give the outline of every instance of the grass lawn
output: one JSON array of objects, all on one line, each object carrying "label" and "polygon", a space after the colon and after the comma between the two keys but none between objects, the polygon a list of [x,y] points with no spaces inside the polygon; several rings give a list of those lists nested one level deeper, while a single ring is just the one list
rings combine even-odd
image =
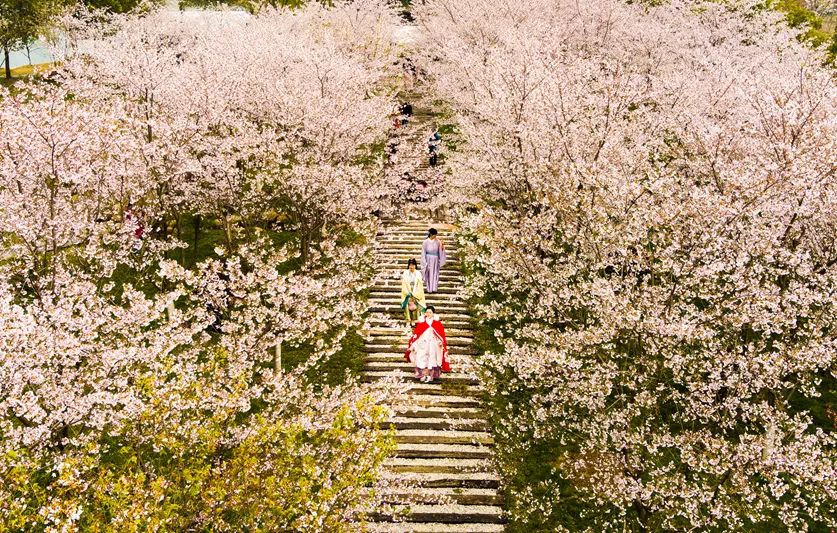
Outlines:
[{"label": "grass lawn", "polygon": [[3,70],[0,74],[0,84],[8,87],[15,84],[20,79],[48,70],[51,66],[51,64],[43,64],[41,65],[27,65],[15,68],[11,70],[13,78],[9,79],[5,77],[5,73]]},{"label": "grass lawn", "polygon": [[[308,378],[319,387],[325,385],[335,386],[346,382],[348,378],[356,378],[360,376],[366,354],[364,340],[356,331],[352,330],[342,339],[340,350],[331,357],[322,361],[308,372]],[[285,371],[290,371],[308,359],[313,351],[309,344],[297,347],[289,347],[282,350],[282,366]]]}]

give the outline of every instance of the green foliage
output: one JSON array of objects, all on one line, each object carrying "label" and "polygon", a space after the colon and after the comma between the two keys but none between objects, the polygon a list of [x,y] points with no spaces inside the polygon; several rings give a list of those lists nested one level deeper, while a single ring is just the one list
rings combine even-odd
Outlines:
[{"label": "green foliage", "polygon": [[[338,532],[355,530],[345,521],[345,511],[363,502],[377,469],[394,447],[393,432],[379,429],[387,414],[366,398],[343,407],[326,426],[316,430],[301,424],[255,415],[236,425],[233,411],[201,419],[199,424],[185,415],[172,416],[171,410],[151,408],[100,442],[64,455],[60,465],[38,459],[27,450],[19,450],[3,458],[0,479],[15,498],[5,503],[9,507],[0,531],[46,531],[52,521],[74,517],[78,530],[90,532],[119,531],[296,531],[300,530]],[[38,515],[37,510],[48,505],[51,516]],[[230,438],[236,426],[244,438]]]},{"label": "green foliage", "polygon": [[83,2],[85,6],[94,9],[102,9],[114,13],[127,13],[136,9],[141,5],[162,5],[165,0],[84,0]]},{"label": "green foliage", "polygon": [[794,28],[807,28],[805,32],[800,36],[801,39],[810,43],[815,46],[819,46],[833,39],[837,39],[837,34],[831,34],[823,29],[823,21],[821,17],[812,11],[806,8],[800,0],[768,0],[767,6],[785,14],[786,19],[789,25]]}]

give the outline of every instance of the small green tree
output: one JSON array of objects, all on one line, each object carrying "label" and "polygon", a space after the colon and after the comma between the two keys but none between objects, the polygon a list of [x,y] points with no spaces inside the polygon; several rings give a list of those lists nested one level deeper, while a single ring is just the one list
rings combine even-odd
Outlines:
[{"label": "small green tree", "polygon": [[11,50],[18,46],[27,45],[50,28],[62,5],[55,0],[0,0],[0,44],[3,48],[6,78],[12,78],[10,59]]},{"label": "small green tree", "polygon": [[793,28],[805,27],[806,31],[799,37],[802,39],[811,43],[816,47],[828,41],[835,36],[822,29],[823,20],[817,13],[809,9],[799,0],[770,0],[767,5],[772,8],[780,12],[785,13],[785,17],[789,25]]}]

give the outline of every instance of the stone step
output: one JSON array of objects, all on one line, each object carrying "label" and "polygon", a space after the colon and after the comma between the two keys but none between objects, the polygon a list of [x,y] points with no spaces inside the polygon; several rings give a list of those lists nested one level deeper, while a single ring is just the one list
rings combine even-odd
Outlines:
[{"label": "stone step", "polygon": [[[409,259],[419,259],[415,256],[406,254],[402,256],[391,255],[376,258],[377,260],[377,266],[380,270],[395,269],[400,269],[402,273],[408,266]],[[448,258],[448,259],[441,268],[439,272],[459,272],[459,260]]]},{"label": "stone step", "polygon": [[[394,240],[392,239],[388,240],[374,241],[373,249],[376,253],[381,251],[394,252],[416,253],[421,254],[424,240],[424,237],[416,239]],[[458,245],[448,239],[443,237],[444,247],[446,254],[456,253],[460,249]]]},{"label": "stone step", "polygon": [[[374,336],[377,338],[382,338],[397,337],[406,338],[403,334],[403,325],[393,328],[387,328],[377,327],[367,329],[364,333],[367,335]],[[456,338],[460,338],[464,340],[469,340],[473,338],[473,330],[469,329],[446,328],[446,333],[449,343]]]},{"label": "stone step", "polygon": [[477,408],[472,408],[452,407],[444,408],[427,406],[409,405],[393,405],[396,416],[412,418],[437,418],[464,419],[480,419],[485,420],[486,416],[484,410]]},{"label": "stone step", "polygon": [[[452,314],[464,320],[471,317],[467,306],[463,304],[440,302],[434,302],[431,295],[426,295],[426,303],[435,307],[435,314],[442,315],[447,310],[446,315]],[[369,300],[369,311],[373,313],[378,312],[399,312],[403,314],[403,310],[397,300],[392,299],[386,300]]]},{"label": "stone step", "polygon": [[[373,249],[375,253],[383,251],[392,252],[413,253],[421,255],[423,248],[426,234],[412,236],[408,235],[402,235],[395,238],[391,237],[383,240],[376,241],[373,245]],[[462,250],[455,241],[448,237],[443,237],[444,247],[446,254],[456,254]]]},{"label": "stone step", "polygon": [[[367,353],[398,353],[402,348],[406,351],[406,342],[403,341],[393,347],[393,344],[387,343],[374,344],[368,343],[365,346]],[[471,355],[476,355],[476,351],[471,343],[464,344],[456,344],[452,345],[449,343],[448,348],[448,352],[452,354]]]},{"label": "stone step", "polygon": [[[378,237],[373,244],[374,250],[385,249],[404,249],[413,246],[421,248],[427,238],[427,230],[420,232],[406,232],[394,233]],[[460,248],[459,244],[454,236],[450,234],[442,234],[441,237],[445,251],[454,251]]]},{"label": "stone step", "polygon": [[422,504],[445,503],[453,503],[465,505],[501,505],[503,500],[502,496],[498,494],[496,490],[491,488],[427,487],[421,487],[413,489],[393,489],[385,491],[381,494],[383,501],[389,503],[418,503]]},{"label": "stone step", "polygon": [[[479,397],[484,394],[484,390],[479,386],[456,383],[445,381],[445,375],[443,375],[441,381],[436,383],[423,383],[416,381],[412,381],[413,377],[408,381],[409,385],[407,392],[408,395],[428,395],[451,396],[459,396],[464,398]],[[380,378],[370,378],[371,382]]]},{"label": "stone step", "polygon": [[[404,352],[398,347],[389,352],[377,352],[368,354],[364,360],[365,370],[378,370],[393,369],[410,370],[414,367],[404,357]],[[481,357],[477,354],[463,354],[451,352],[451,355],[467,357]],[[401,365],[408,365],[406,367]]]},{"label": "stone step", "polygon": [[[374,252],[387,251],[421,254],[426,235],[417,236],[402,235],[394,238],[390,237],[383,240],[376,241],[373,247]],[[462,249],[454,242],[449,238],[443,237],[446,254],[457,253]]]},{"label": "stone step", "polygon": [[[464,328],[472,329],[472,315],[468,312],[452,310],[441,317],[443,306],[434,306],[436,309],[436,315],[440,315],[438,319],[443,320],[444,328],[454,328],[461,327],[460,324],[465,324]],[[383,320],[391,320],[396,312],[400,315],[398,322],[403,322],[404,318],[403,310],[398,303],[390,303],[390,305],[378,306],[374,307],[379,311],[373,311],[369,308],[370,315],[369,320],[376,320],[380,322]],[[387,324],[383,327],[391,327],[397,324]],[[451,321],[458,322],[452,325]],[[432,301],[427,303],[432,305]],[[377,327],[373,325],[370,327]]]},{"label": "stone step", "polygon": [[376,237],[383,241],[388,239],[399,238],[418,239],[422,241],[428,237],[428,232],[431,226],[437,230],[437,238],[441,238],[446,244],[449,242],[455,242],[456,234],[448,229],[440,228],[434,224],[433,225],[423,226],[416,225],[414,226],[403,226],[396,228],[390,228],[376,233]]},{"label": "stone step", "polygon": [[[464,299],[461,295],[454,293],[444,293],[437,292],[426,295],[427,303],[442,305],[456,305],[466,307],[467,305]],[[393,288],[389,290],[384,290],[376,289],[369,293],[368,297],[373,301],[394,301],[400,306],[401,302],[400,293],[400,286],[397,290]]]},{"label": "stone step", "polygon": [[[409,374],[413,373],[414,365],[404,360],[405,359],[398,360],[393,357],[391,360],[385,361],[373,361],[365,362],[363,368],[363,372],[403,372]],[[443,377],[451,377],[456,374],[455,372],[450,374],[444,374]]]},{"label": "stone step", "polygon": [[403,515],[406,522],[440,522],[448,524],[492,523],[499,524],[504,523],[502,507],[491,505],[461,505],[457,504],[441,505],[420,505],[394,506],[393,513],[380,513],[370,514],[370,519],[376,521],[392,521]]},{"label": "stone step", "polygon": [[[381,280],[372,285],[370,289],[370,296],[376,293],[382,293],[388,298],[400,296],[402,287],[401,282],[401,276],[399,275],[389,280]],[[432,294],[438,297],[450,298],[451,297],[465,297],[465,287],[463,283],[451,280],[446,280],[444,284],[440,278],[440,285]]]},{"label": "stone step", "polygon": [[[387,328],[379,326],[375,326],[363,331],[368,336],[373,336],[381,339],[400,338],[405,341],[409,338],[406,334],[406,325],[402,318],[401,323],[395,324],[391,327]],[[447,321],[444,322],[446,335],[449,343],[455,340],[471,343],[474,332],[471,328],[448,327]]]},{"label": "stone step", "polygon": [[[376,259],[384,262],[388,261],[405,262],[410,259],[416,259],[421,265],[421,250],[394,250],[378,249],[374,251]],[[446,253],[446,259],[445,264],[457,264],[460,262],[455,253]]]},{"label": "stone step", "polygon": [[[390,282],[378,283],[372,285],[372,293],[384,293],[389,297],[392,295],[400,296],[401,292],[401,286],[400,275],[398,278],[394,279]],[[460,291],[465,288],[461,283],[460,285],[446,284],[447,285],[438,287],[437,291],[432,294],[435,296],[459,296]]]},{"label": "stone step", "polygon": [[495,489],[499,487],[499,476],[488,472],[471,473],[467,472],[450,472],[446,473],[428,472],[384,472],[381,476],[385,479],[400,480],[404,480],[420,487],[451,487],[490,488]]},{"label": "stone step", "polygon": [[[398,311],[401,311],[399,319],[393,318],[392,312],[388,311],[381,311],[369,317],[371,327],[404,327],[404,318],[403,311],[397,306]],[[443,323],[446,328],[472,329],[472,325],[471,314],[459,314],[462,315],[453,318],[449,317],[445,318]]]},{"label": "stone step", "polygon": [[428,232],[431,227],[437,230],[437,235],[444,239],[456,237],[456,233],[453,227],[445,224],[440,224],[433,222],[422,222],[418,224],[391,226],[381,229],[376,232],[376,236],[387,238],[388,237],[400,235],[420,235],[422,239],[427,238]]},{"label": "stone step", "polygon": [[[367,329],[362,331],[368,336],[372,335],[387,338],[396,337],[403,337],[405,341],[409,338],[406,334],[406,324],[402,315],[401,319],[394,323],[386,325],[372,325]],[[469,321],[469,327],[452,326],[448,324],[449,320],[443,320],[443,324],[449,341],[454,338],[465,339],[470,341],[474,333]],[[381,315],[373,316],[369,320],[377,318],[384,319]],[[410,326],[411,333],[415,325]],[[459,319],[462,323],[465,319]],[[389,315],[384,315],[388,319]]]},{"label": "stone step", "polygon": [[[415,251],[421,252],[426,236],[426,232],[420,234],[410,233],[402,233],[384,236],[383,238],[379,237],[373,246],[375,250],[379,250],[383,249],[390,250]],[[443,235],[442,238],[446,252],[457,252],[463,249],[458,244],[455,239],[449,235]]]},{"label": "stone step", "polygon": [[[422,241],[427,238],[430,225],[424,227],[420,226],[400,227],[394,227],[388,228],[383,231],[376,231],[376,242],[385,242],[389,240],[404,239],[414,239]],[[450,230],[433,225],[437,230],[437,236],[441,238],[446,243],[456,244],[456,234]]]},{"label": "stone step", "polygon": [[[385,253],[377,252],[375,258],[377,265],[393,265],[400,266],[402,272],[408,268],[408,261],[414,258],[417,262],[419,271],[421,268],[421,257],[420,253],[401,252],[395,253]],[[452,267],[457,267],[462,262],[455,256],[448,256],[441,270],[449,269]]]},{"label": "stone step", "polygon": [[424,443],[398,443],[396,452],[395,453],[396,457],[415,458],[445,458],[468,459],[486,459],[490,457],[491,449],[484,446],[465,444],[446,444]]},{"label": "stone step", "polygon": [[[420,252],[426,237],[426,232],[418,234],[416,233],[403,233],[387,235],[383,237],[378,237],[373,246],[375,250],[384,249],[412,251],[417,249]],[[443,235],[442,239],[444,243],[446,252],[451,251],[458,251],[461,249],[458,245],[453,237]]]},{"label": "stone step", "polygon": [[[404,317],[404,311],[395,305],[395,309],[378,307],[373,316],[368,319],[371,326],[400,327],[406,332],[408,331]],[[472,328],[471,315],[467,313],[454,311],[444,312],[443,307],[437,307],[436,317],[441,320],[446,329],[449,327],[454,328]],[[414,330],[414,325],[409,327],[410,332]]]},{"label": "stone step", "polygon": [[[443,435],[447,432],[462,432],[466,433],[483,432],[488,428],[485,419],[475,418],[439,417],[413,417],[396,415],[385,422],[395,427],[399,431],[422,431],[428,433],[411,435],[415,438],[423,437],[424,440],[414,442],[435,442],[430,437],[439,437],[456,443],[461,442],[468,443],[472,440],[464,440],[468,435]],[[488,434],[483,435],[470,435],[476,439],[488,438]]]},{"label": "stone step", "polygon": [[[463,295],[457,294],[425,291],[424,295],[426,303],[435,306],[452,306],[461,309],[468,309],[467,299]],[[381,305],[393,305],[401,309],[402,300],[400,286],[398,290],[388,289],[381,290],[376,288],[373,292],[369,292],[370,304]],[[440,282],[444,288],[449,289],[443,282]]]},{"label": "stone step", "polygon": [[456,395],[432,394],[422,394],[418,392],[406,395],[397,400],[393,407],[397,410],[402,409],[436,409],[459,408],[479,408],[481,405],[479,401],[471,397]]},{"label": "stone step", "polygon": [[[464,296],[465,286],[461,274],[455,272],[450,275],[443,269],[440,274],[440,284],[433,293],[437,295],[454,296]],[[400,294],[402,286],[402,279],[403,269],[392,273],[389,277],[378,277],[370,288],[370,292],[380,292],[388,295],[395,294]]]},{"label": "stone step", "polygon": [[[392,274],[396,274],[400,277],[407,268],[409,259],[416,259],[419,271],[421,267],[420,256],[417,254],[413,255],[411,254],[401,258],[393,256],[376,257],[376,268],[378,273]],[[462,277],[461,271],[456,264],[452,263],[455,259],[449,258],[441,269],[441,273],[454,273]]]},{"label": "stone step", "polygon": [[[375,255],[378,266],[393,264],[399,266],[401,266],[402,270],[408,268],[407,263],[410,259],[416,259],[420,269],[421,264],[420,260],[421,256],[421,252],[395,251],[387,252],[378,250]],[[444,264],[443,269],[460,264],[460,260],[455,254],[447,256]]]},{"label": "stone step", "polygon": [[[456,291],[462,290],[464,285],[464,277],[459,269],[446,265],[440,271],[439,283],[438,288],[452,289]],[[386,270],[379,270],[377,279],[382,280],[391,279],[393,284],[397,284],[399,291],[401,284],[401,277],[405,265],[397,264],[388,264]],[[426,284],[425,286],[425,294],[428,294]]]},{"label": "stone step", "polygon": [[[402,326],[392,330],[387,334],[378,334],[367,336],[367,344],[374,345],[401,346],[405,346],[409,339],[407,327],[405,322]],[[448,346],[455,346],[468,347],[473,345],[473,337],[470,331],[471,335],[465,335],[458,331],[454,333],[452,330],[446,329],[446,334]],[[410,332],[413,330],[411,326]]]},{"label": "stone step", "polygon": [[[400,279],[401,275],[407,266],[407,259],[400,261],[382,261],[377,264],[379,274],[387,276],[397,277]],[[446,263],[440,270],[440,282],[461,282],[465,279],[458,264]]]},{"label": "stone step", "polygon": [[433,473],[437,474],[466,473],[478,476],[485,476],[494,475],[490,462],[483,459],[430,458],[414,457],[391,457],[384,462],[385,468],[390,471],[400,473]]},{"label": "stone step", "polygon": [[468,523],[464,524],[458,523],[451,524],[447,523],[407,523],[395,522],[385,523],[377,522],[373,526],[372,532],[387,533],[495,533],[504,531],[505,526],[501,523]]},{"label": "stone step", "polygon": [[[448,309],[447,306],[439,305],[435,310],[443,324],[447,323],[446,321],[452,318],[462,321],[468,320],[471,316],[465,309],[453,307]],[[369,312],[374,313],[387,313],[393,316],[397,316],[404,317],[404,312],[398,303],[392,303],[388,305],[375,303],[368,308]]]},{"label": "stone step", "polygon": [[419,238],[423,240],[427,238],[427,233],[432,226],[436,231],[436,235],[443,240],[447,244],[449,242],[456,243],[456,232],[448,228],[441,227],[436,224],[429,224],[426,226],[408,226],[390,227],[383,230],[375,232],[375,236],[380,240],[384,240],[395,237],[400,237]]},{"label": "stone step", "polygon": [[[408,331],[405,323],[397,327],[389,330],[388,334],[370,334],[366,331],[366,339],[369,344],[379,344],[405,346],[409,339]],[[474,342],[473,332],[459,329],[446,329],[447,342],[449,346],[472,346]]]},{"label": "stone step", "polygon": [[[368,321],[371,326],[377,328],[384,327],[392,329],[394,331],[399,330],[405,333],[404,342],[406,343],[413,330],[413,326],[407,327],[404,318],[403,310],[401,313],[389,312],[380,312],[375,316],[369,317]],[[443,322],[446,328],[469,329],[473,327],[470,318],[452,317],[445,316]]]},{"label": "stone step", "polygon": [[[395,347],[398,350],[405,349],[415,327],[407,325],[402,316],[401,325],[394,327],[388,335],[370,335],[365,338],[366,345],[372,349],[369,351],[379,351],[374,349],[375,346]],[[474,343],[473,336],[463,335],[460,333],[451,333],[446,327],[446,335],[449,348],[455,347],[459,350],[472,347]],[[443,325],[447,322],[443,320]]]},{"label": "stone step", "polygon": [[415,228],[422,228],[425,230],[431,227],[435,228],[438,231],[448,231],[455,227],[454,225],[443,222],[430,220],[422,218],[413,218],[404,220],[393,218],[386,221],[388,223],[386,227],[389,230],[393,230]]},{"label": "stone step", "polygon": [[[475,445],[492,446],[494,443],[493,439],[486,431],[470,430],[470,431],[465,428],[453,429],[443,427],[427,428],[400,428],[396,425],[397,430],[395,438],[398,443],[411,444],[452,444]],[[409,419],[407,420],[420,421],[429,419]],[[443,421],[445,419],[435,419]],[[390,424],[389,420],[386,424]]]},{"label": "stone step", "polygon": [[[447,273],[443,270],[440,276],[440,283],[437,289],[439,291],[431,294],[447,294],[458,293],[464,289],[462,277],[458,272],[453,275]],[[373,290],[391,293],[392,288],[397,288],[397,294],[400,294],[401,284],[401,273],[403,269],[397,271],[392,271],[389,280],[390,285],[384,285],[380,287],[373,286]],[[386,278],[377,278],[380,280],[387,282]],[[424,294],[429,294],[426,290]]]},{"label": "stone step", "polygon": [[[406,325],[403,321],[399,324],[387,329],[389,333],[385,334],[370,333],[366,330],[361,333],[364,337],[365,341],[370,344],[385,344],[390,346],[396,345],[405,347],[412,333],[413,328]],[[446,329],[447,337],[449,345],[464,346],[472,346],[474,341],[473,332],[456,329],[456,333],[452,333],[450,329]]]},{"label": "stone step", "polygon": [[[364,372],[403,373],[411,376],[415,370],[414,365],[395,354],[388,354],[389,359],[384,361],[369,361],[369,364],[364,363]],[[455,354],[450,356],[451,373],[443,373],[441,378],[442,382],[447,377],[455,376],[461,373],[469,375],[476,378],[474,368],[480,356],[472,356]]]},{"label": "stone step", "polygon": [[[400,317],[395,316],[393,312],[388,313],[382,312],[378,315],[378,322],[371,327],[377,328],[388,327],[390,331],[386,334],[366,335],[367,344],[374,344],[391,345],[396,344],[406,346],[415,328],[415,323],[408,326],[402,313]],[[473,345],[474,335],[470,322],[465,323],[464,313],[459,313],[452,311],[444,313],[440,311],[437,317],[443,324],[449,346],[465,347]],[[392,320],[384,327],[384,320]]]},{"label": "stone step", "polygon": [[[390,262],[384,265],[382,264],[377,265],[380,267],[377,271],[377,279],[390,279],[400,287],[401,279],[403,273],[407,266],[406,262]],[[457,286],[461,287],[464,282],[464,276],[461,270],[446,264],[440,270],[440,281],[444,281],[453,286]]]},{"label": "stone step", "polygon": [[[381,379],[395,377],[400,381],[415,382],[414,385],[434,385],[431,383],[419,383],[414,373],[411,369],[407,371],[400,370],[386,371],[364,371],[361,376],[361,380],[366,383],[374,382]],[[476,385],[480,382],[474,377],[468,374],[449,372],[451,373],[443,373],[439,381],[446,384]]]}]

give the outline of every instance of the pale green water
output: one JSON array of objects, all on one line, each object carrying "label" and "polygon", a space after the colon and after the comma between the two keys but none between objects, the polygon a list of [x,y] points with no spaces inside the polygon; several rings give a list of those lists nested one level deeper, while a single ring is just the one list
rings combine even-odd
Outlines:
[{"label": "pale green water", "polygon": [[[52,61],[52,57],[49,51],[42,42],[38,41],[30,45],[28,55],[26,49],[21,49],[10,52],[10,60],[11,68],[15,68],[31,64],[35,65],[38,64],[47,63]],[[1,63],[3,58],[0,58]]]}]

